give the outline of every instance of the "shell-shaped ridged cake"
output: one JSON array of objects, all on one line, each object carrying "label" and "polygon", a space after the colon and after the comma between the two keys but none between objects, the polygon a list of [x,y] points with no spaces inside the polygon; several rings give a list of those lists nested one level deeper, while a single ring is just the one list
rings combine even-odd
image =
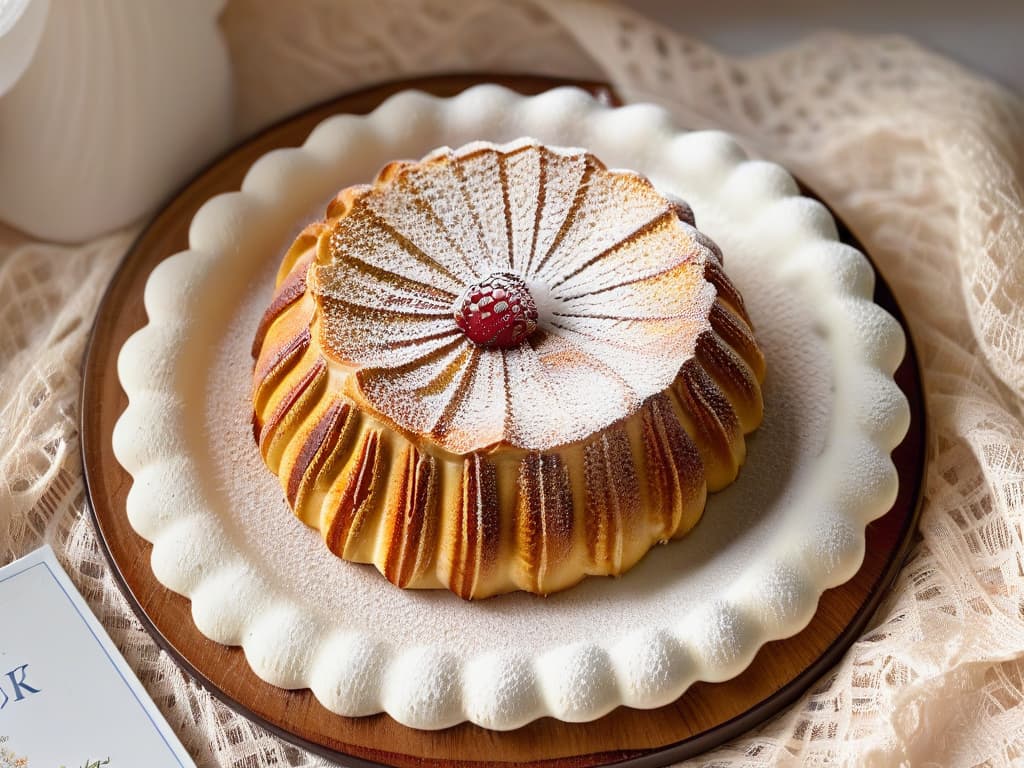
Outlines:
[{"label": "shell-shaped ridged cake", "polygon": [[266,464],[279,478],[288,502],[300,520],[320,531],[329,550],[347,560],[374,564],[392,583],[405,588],[448,588],[467,600],[518,590],[544,594],[567,588],[588,575],[621,575],[655,544],[687,533],[700,519],[708,493],[732,483],[745,457],[745,437],[761,422],[764,361],[741,297],[723,270],[722,253],[698,228],[686,203],[659,193],[647,179],[630,171],[610,170],[584,150],[549,147],[527,139],[504,145],[481,143],[437,150],[418,162],[392,162],[368,185],[345,188],[330,204],[325,219],[307,226],[285,254],[273,298],[254,339],[254,435]]}]

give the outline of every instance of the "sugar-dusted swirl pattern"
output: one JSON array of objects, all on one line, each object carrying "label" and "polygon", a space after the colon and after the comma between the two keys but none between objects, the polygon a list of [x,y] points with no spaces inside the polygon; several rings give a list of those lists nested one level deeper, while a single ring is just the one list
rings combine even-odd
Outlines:
[{"label": "sugar-dusted swirl pattern", "polygon": [[[663,266],[644,248],[646,262],[630,271],[608,269],[596,289],[603,293],[639,291],[644,281],[676,280],[645,295],[650,304],[677,289],[711,297],[701,316],[668,303],[668,320],[658,324],[658,305],[635,315],[645,322],[626,322],[633,333],[655,334],[660,355],[674,347],[679,357],[667,385],[641,399],[628,412],[604,411],[606,422],[583,437],[555,433],[562,441],[540,449],[517,444],[517,437],[537,429],[507,429],[510,418],[542,418],[546,409],[516,411],[499,391],[502,433],[443,430],[437,420],[421,430],[396,416],[359,375],[368,371],[392,388],[418,366],[446,359],[446,386],[425,396],[452,398],[460,377],[479,380],[489,369],[472,365],[489,356],[504,367],[536,351],[561,332],[549,308],[545,336],[525,350],[484,350],[463,339],[450,315],[420,319],[418,332],[401,312],[378,311],[378,305],[417,311],[457,296],[458,249],[449,249],[450,291],[436,265],[418,266],[438,274],[432,283],[385,274],[366,257],[338,268],[341,233],[357,231],[364,242],[376,236],[360,221],[349,231],[339,224],[384,204],[372,194],[399,185],[412,165],[394,163],[383,170],[373,186],[348,187],[329,205],[326,218],[305,228],[287,252],[278,277],[277,288],[254,341],[254,435],[266,464],[279,476],[286,498],[298,517],[321,532],[327,547],[340,558],[374,564],[389,581],[403,588],[447,588],[468,600],[520,589],[543,595],[569,587],[587,575],[614,575],[628,570],[655,544],[687,533],[701,517],[707,494],[733,481],[745,456],[744,436],[761,422],[764,363],[741,298],[724,273],[720,249],[692,226],[692,214],[684,204],[666,200],[636,174],[621,174],[662,206],[650,231],[682,232],[650,246],[685,245],[685,251],[661,255]],[[455,153],[434,154],[427,164],[459,165],[455,157],[502,150],[489,145]],[[429,355],[408,350],[419,345],[417,333],[437,336],[440,344]],[[412,341],[382,343],[393,320]],[[528,273],[536,279],[569,284],[565,264],[558,273]],[[589,155],[578,153],[589,173],[613,175]],[[522,227],[509,223],[505,247]],[[596,268],[602,259],[587,258],[583,270]],[[459,450],[482,438],[482,450]],[[474,279],[486,268],[477,267],[463,279]],[[401,249],[406,254],[427,253],[414,246]],[[584,354],[576,354],[565,365],[575,365]],[[687,275],[698,267],[700,283]],[[553,419],[559,404],[547,402]],[[447,348],[464,346],[462,357]]]},{"label": "sugar-dusted swirl pattern", "polygon": [[[310,279],[318,307],[319,340],[329,358],[352,376],[345,385],[355,399],[400,428],[428,440],[444,451],[461,455],[506,446],[528,450],[547,450],[581,440],[634,413],[645,399],[669,386],[708,325],[715,289],[703,276],[711,245],[693,226],[690,208],[659,194],[647,179],[629,171],[610,171],[589,152],[546,147],[526,140],[498,146],[480,142],[453,151],[443,147],[420,162],[391,162],[371,186],[350,187],[327,215],[333,221],[319,244]],[[541,313],[539,329],[524,343],[509,350],[476,345],[453,321],[453,305],[468,287],[501,271],[515,273],[531,288]]]}]

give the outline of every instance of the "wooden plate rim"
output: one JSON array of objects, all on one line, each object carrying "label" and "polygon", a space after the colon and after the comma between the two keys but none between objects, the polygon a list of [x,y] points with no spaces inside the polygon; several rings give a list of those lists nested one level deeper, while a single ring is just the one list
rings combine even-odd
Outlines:
[{"label": "wooden plate rim", "polygon": [[[927,419],[920,363],[909,325],[889,286],[870,255],[849,228],[823,200],[800,181],[801,192],[824,203],[836,221],[841,241],[851,245],[867,255],[876,279],[874,300],[896,318],[907,336],[906,352],[901,367],[910,366],[909,387],[903,390],[911,405],[911,426],[905,441],[913,441],[919,461],[908,478],[899,479],[913,483],[913,504],[898,532],[898,542],[884,567],[850,621],[823,652],[785,685],[741,713],[691,737],[653,749],[582,753],[593,759],[609,758],[600,765],[636,768],[654,768],[699,755],[741,734],[781,712],[837,662],[863,631],[899,572],[910,548],[920,515],[927,458]],[[110,548],[94,500],[93,465],[87,459],[91,445],[103,438],[89,427],[84,406],[92,400],[94,380],[91,374],[98,344],[97,321],[93,323],[85,347],[81,367],[80,406],[80,446],[87,505],[104,556],[126,601],[150,636],[192,679],[226,705],[284,740],[332,761],[340,757],[356,768],[387,768],[390,764],[335,750],[308,740],[262,717],[228,694],[185,658],[157,627],[136,598]],[[337,95],[285,117],[236,142],[204,166],[160,205],[123,255],[97,306],[96,318],[100,318],[128,263],[136,257],[136,250],[165,210],[199,179],[248,144],[288,124],[344,98],[354,98],[397,87],[426,90],[442,81],[471,86],[497,81],[515,89],[518,82],[547,83],[550,88],[565,86],[581,87],[595,94],[607,95],[612,103],[619,103],[608,83],[529,75],[471,75],[459,73],[388,81]],[[530,763],[534,766],[561,765],[571,757],[562,757]],[[382,759],[406,753],[377,752]],[[484,765],[483,761],[462,761]]]}]

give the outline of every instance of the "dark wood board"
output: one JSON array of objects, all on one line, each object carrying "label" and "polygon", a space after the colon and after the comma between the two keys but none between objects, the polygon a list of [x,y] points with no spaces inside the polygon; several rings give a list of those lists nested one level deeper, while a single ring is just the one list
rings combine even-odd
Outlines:
[{"label": "dark wood board", "polygon": [[[908,352],[895,378],[911,402],[911,430],[893,455],[900,477],[900,493],[891,511],[868,526],[865,562],[852,580],[823,594],[811,625],[793,637],[764,645],[746,672],[721,684],[696,683],[675,703],[649,711],[621,707],[595,722],[570,725],[547,717],[512,732],[493,732],[467,723],[441,731],[420,731],[402,726],[385,714],[361,718],[344,718],[323,708],[309,690],[288,691],[266,684],[251,671],[240,648],[220,645],[201,635],[192,620],[189,600],[161,586],[150,569],[151,546],[133,531],[125,514],[125,500],[132,480],[113,456],[110,435],[127,402],[116,375],[116,358],[125,339],[147,322],[141,297],[148,274],[164,258],[187,247],[187,231],[194,212],[211,196],[238,188],[247,169],[259,157],[274,148],[299,145],[322,119],[337,113],[365,114],[398,90],[416,88],[447,97],[481,82],[495,82],[530,95],[563,84],[578,85],[611,101],[611,92],[606,85],[534,77],[461,75],[424,78],[392,83],[345,95],[282,122],[239,145],[206,168],[159,211],[128,252],[102,300],[83,363],[81,423],[83,464],[94,520],[115,575],[131,605],[154,638],[195,679],[236,710],[293,743],[350,765],[439,766],[523,765],[563,768],[603,765],[662,766],[693,756],[735,737],[781,711],[831,668],[862,632],[903,562],[917,523],[925,466],[924,398],[916,353],[904,317],[880,274],[874,298],[900,321],[908,335]],[[864,251],[854,236],[840,223],[841,239]]]}]

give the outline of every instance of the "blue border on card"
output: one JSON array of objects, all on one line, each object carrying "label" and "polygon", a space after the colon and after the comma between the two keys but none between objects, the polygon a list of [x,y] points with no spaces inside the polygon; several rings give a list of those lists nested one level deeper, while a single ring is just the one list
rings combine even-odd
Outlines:
[{"label": "blue border on card", "polygon": [[174,748],[168,741],[163,731],[120,668],[106,647],[59,578],[53,571],[46,559],[44,559],[0,579],[1,583],[23,574],[39,566],[44,566],[50,576],[65,596],[104,654],[145,714],[178,765],[187,768]]}]

